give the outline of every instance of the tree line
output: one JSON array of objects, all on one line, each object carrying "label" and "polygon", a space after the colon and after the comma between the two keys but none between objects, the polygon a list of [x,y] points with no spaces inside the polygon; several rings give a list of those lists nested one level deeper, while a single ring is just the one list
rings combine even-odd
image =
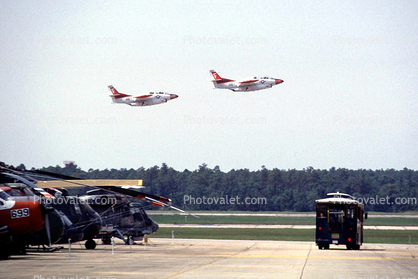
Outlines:
[{"label": "tree line", "polygon": [[[142,179],[146,192],[171,198],[174,206],[191,210],[266,211],[291,211],[302,212],[315,211],[315,200],[326,197],[327,193],[338,192],[346,193],[362,200],[367,211],[390,212],[401,212],[418,210],[417,198],[418,188],[418,171],[408,169],[398,170],[391,169],[371,170],[362,169],[354,170],[342,168],[332,168],[328,170],[321,170],[308,167],[301,170],[292,169],[284,170],[275,168],[270,170],[262,166],[260,170],[252,171],[247,169],[231,170],[227,172],[221,171],[219,166],[210,169],[205,163],[201,165],[195,170],[177,171],[163,163],[161,167],[157,166],[147,168],[141,167],[137,169],[108,169],[100,170],[96,169],[82,170],[74,164],[64,166],[46,167],[38,170],[85,179]],[[25,169],[24,165],[18,167]]]}]

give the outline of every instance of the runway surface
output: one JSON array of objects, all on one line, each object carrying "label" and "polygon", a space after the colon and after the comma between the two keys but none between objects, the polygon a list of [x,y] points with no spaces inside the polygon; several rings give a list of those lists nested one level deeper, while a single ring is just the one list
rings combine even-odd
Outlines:
[{"label": "runway surface", "polygon": [[0,261],[0,278],[62,279],[123,278],[307,278],[357,279],[362,278],[383,278],[387,279],[402,278],[418,278],[418,246],[373,244],[364,244],[359,251],[346,250],[344,246],[333,246],[328,250],[319,250],[313,242],[251,241],[227,240],[152,239],[147,245],[126,245],[117,240],[112,253],[112,245],[99,244],[95,250],[86,250],[80,243],[72,244],[70,260],[68,245],[64,245],[64,249],[51,253],[30,252],[26,255],[14,256],[10,260]]}]

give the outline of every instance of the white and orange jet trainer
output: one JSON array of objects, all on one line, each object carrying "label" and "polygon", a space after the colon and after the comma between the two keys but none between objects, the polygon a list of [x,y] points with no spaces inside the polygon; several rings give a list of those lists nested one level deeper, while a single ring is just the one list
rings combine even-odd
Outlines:
[{"label": "white and orange jet trainer", "polygon": [[214,70],[209,70],[214,79],[212,81],[216,89],[228,89],[234,91],[243,91],[243,92],[260,90],[270,88],[274,87],[273,86],[284,82],[283,80],[270,77],[267,76],[250,78],[243,80],[233,80],[220,77]]},{"label": "white and orange jet trainer", "polygon": [[177,95],[164,92],[150,92],[147,94],[136,96],[129,95],[120,93],[110,84],[109,88],[112,93],[111,97],[114,103],[118,103],[127,104],[131,106],[148,106],[160,104],[176,98],[179,96]]}]

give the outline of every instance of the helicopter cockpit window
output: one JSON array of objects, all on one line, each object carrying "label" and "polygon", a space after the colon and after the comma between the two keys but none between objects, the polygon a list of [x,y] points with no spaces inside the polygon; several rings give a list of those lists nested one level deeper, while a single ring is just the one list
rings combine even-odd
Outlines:
[{"label": "helicopter cockpit window", "polygon": [[79,204],[75,203],[74,206],[76,216],[77,215],[82,215],[82,214]]},{"label": "helicopter cockpit window", "polygon": [[3,191],[0,191],[0,198],[4,200],[8,200],[9,195]]}]

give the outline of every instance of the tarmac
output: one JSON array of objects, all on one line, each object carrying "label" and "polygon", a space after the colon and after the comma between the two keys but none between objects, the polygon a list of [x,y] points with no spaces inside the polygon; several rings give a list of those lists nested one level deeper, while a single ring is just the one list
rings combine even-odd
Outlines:
[{"label": "tarmac", "polygon": [[8,260],[0,261],[0,278],[61,279],[100,279],[145,278],[306,278],[354,279],[367,278],[371,279],[418,278],[418,245],[370,244],[363,244],[360,250],[346,250],[344,246],[331,246],[329,250],[319,250],[313,242],[258,241],[254,240],[206,240],[150,238],[147,244],[127,245],[117,239],[114,245],[98,244],[95,250],[85,250],[83,243],[72,243],[71,252],[67,243],[62,250],[52,252],[29,251],[26,255],[13,256]]}]

